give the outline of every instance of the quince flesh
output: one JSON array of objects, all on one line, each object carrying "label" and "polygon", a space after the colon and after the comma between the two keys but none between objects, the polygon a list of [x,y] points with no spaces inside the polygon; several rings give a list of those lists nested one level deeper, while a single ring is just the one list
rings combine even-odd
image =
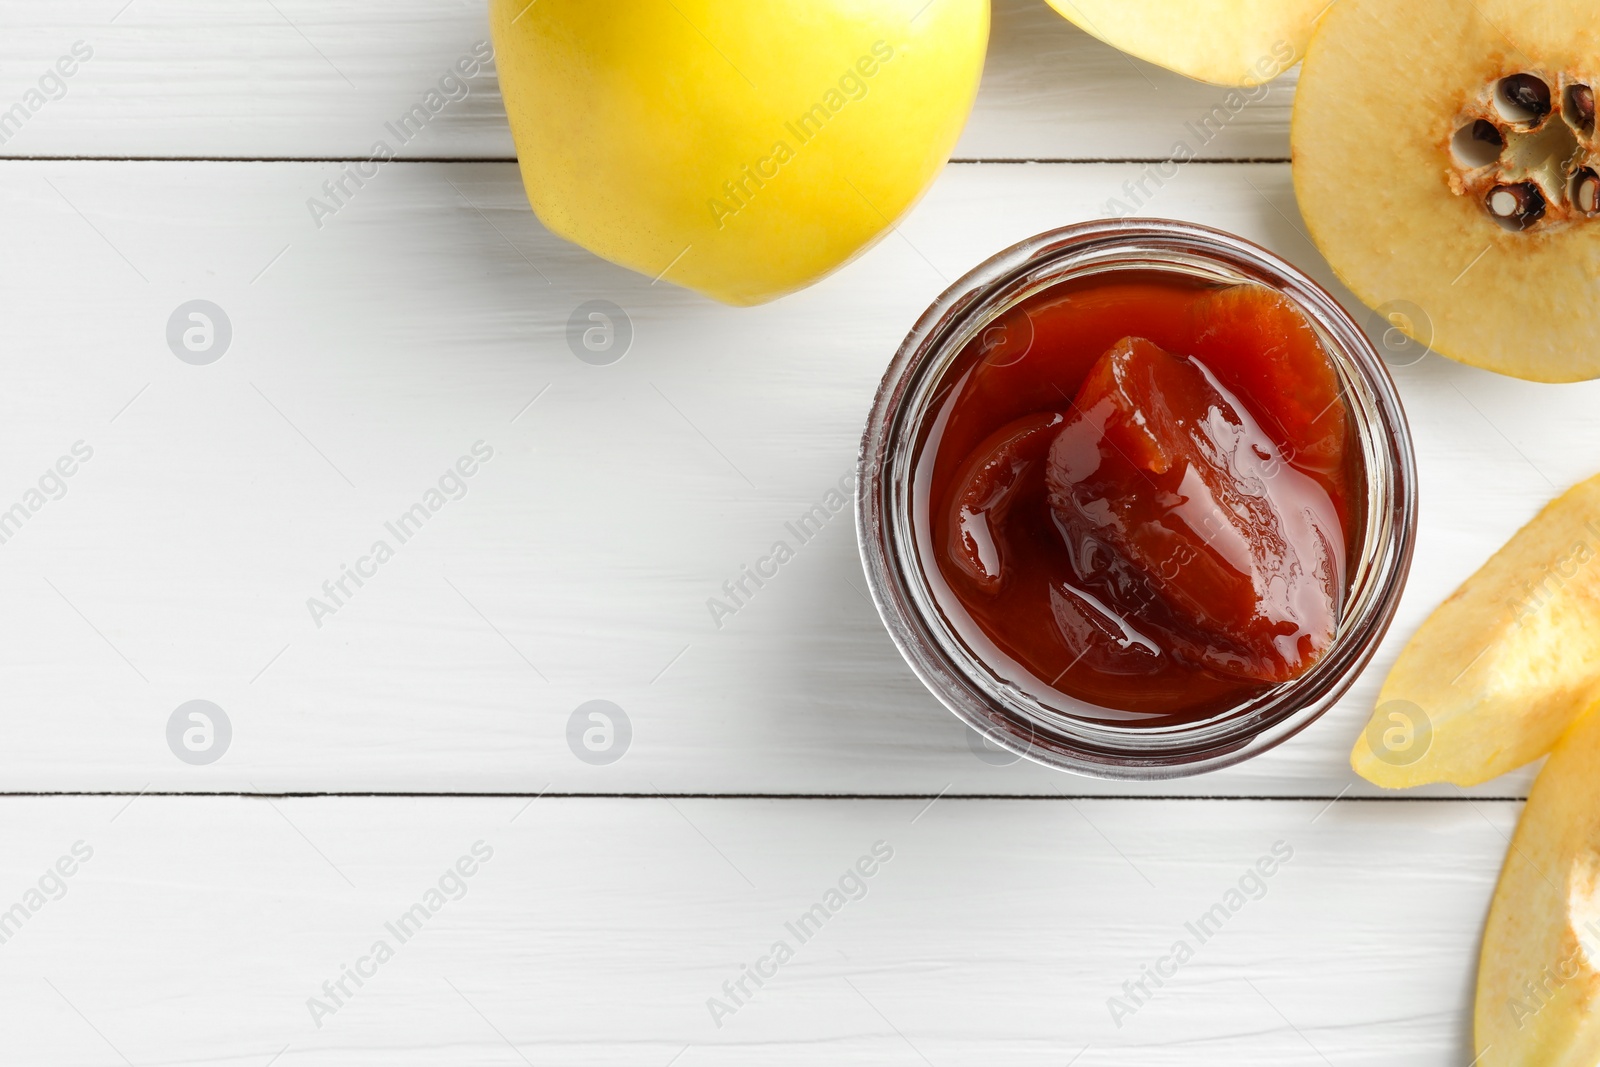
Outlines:
[{"label": "quince flesh", "polygon": [[[1577,485],[1548,505],[1435,610],[1406,645],[1381,688],[1372,725],[1356,740],[1350,759],[1355,771],[1378,785],[1397,788],[1442,781],[1471,786],[1532,761],[1551,749],[1571,722],[1588,706],[1600,683],[1600,475]],[[1387,749],[1383,725],[1399,708],[1401,719],[1422,719],[1431,730],[1431,739],[1418,759]]]},{"label": "quince flesh", "polygon": [[1051,6],[1081,29],[1120,50],[1197,80],[1223,85],[1251,86],[1268,82],[1301,59],[1317,18],[1330,0],[1183,0],[1049,0]]},{"label": "quince flesh", "polygon": [[1600,858],[1600,716],[1592,710],[1578,720],[1556,748],[1535,783],[1510,846],[1489,913],[1479,963],[1474,1028],[1479,1067],[1592,1067],[1600,1057]]},{"label": "quince flesh", "polygon": [[1309,233],[1340,279],[1390,326],[1451,359],[1516,377],[1548,383],[1600,377],[1600,140],[1595,127],[1594,91],[1600,84],[1600,23],[1592,3],[1561,0],[1340,0],[1320,20],[1298,79],[1291,134],[1295,191]]}]

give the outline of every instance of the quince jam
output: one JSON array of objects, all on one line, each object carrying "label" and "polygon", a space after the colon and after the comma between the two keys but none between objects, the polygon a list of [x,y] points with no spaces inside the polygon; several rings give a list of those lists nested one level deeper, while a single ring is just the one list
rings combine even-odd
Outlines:
[{"label": "quince jam", "polygon": [[937,393],[914,479],[919,552],[941,609],[968,647],[1003,678],[1069,715],[1130,725],[1172,725],[1217,714],[1304,673],[1329,649],[1335,635],[1361,525],[1363,471],[1338,373],[1309,322],[1285,296],[1255,283],[1222,288],[1180,275],[1152,271],[1104,274],[1047,288],[1004,313],[956,358]]}]

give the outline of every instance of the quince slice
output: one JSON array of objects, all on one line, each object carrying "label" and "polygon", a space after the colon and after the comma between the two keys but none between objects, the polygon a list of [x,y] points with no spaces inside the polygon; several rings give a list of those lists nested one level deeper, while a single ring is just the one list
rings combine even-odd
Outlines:
[{"label": "quince slice", "polygon": [[1546,754],[1600,688],[1600,475],[1569,489],[1520,530],[1430,616],[1406,645],[1382,686],[1374,715],[1352,750],[1350,763],[1359,774],[1382,787],[1398,788],[1443,781],[1469,786],[1493,778]]},{"label": "quince slice", "polygon": [[1591,710],[1573,725],[1537,778],[1510,846],[1489,913],[1479,962],[1474,1025],[1478,1067],[1590,1067],[1600,1061],[1600,774],[1600,711]]},{"label": "quince slice", "polygon": [[1189,77],[1218,85],[1253,86],[1272,80],[1302,58],[1316,18],[1330,0],[1186,0],[1181,5],[1165,0],[1049,0],[1051,6],[1081,29],[1120,50]]},{"label": "quince slice", "polygon": [[1557,383],[1600,377],[1600,140],[1596,136],[1594,91],[1600,84],[1600,26],[1592,4],[1567,0],[1341,0],[1320,19],[1298,81],[1291,136],[1296,194],[1310,234],[1341,280],[1377,313],[1386,337],[1402,345],[1405,335],[1455,360],[1520,378]]}]

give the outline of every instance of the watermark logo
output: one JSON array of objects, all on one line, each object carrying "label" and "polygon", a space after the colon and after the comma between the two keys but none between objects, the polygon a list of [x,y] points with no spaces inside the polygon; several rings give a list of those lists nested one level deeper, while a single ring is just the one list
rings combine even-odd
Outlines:
[{"label": "watermark logo", "polygon": [[0,145],[6,144],[22,130],[29,120],[49,103],[64,98],[69,92],[68,82],[94,55],[93,47],[82,39],[71,44],[69,52],[58,57],[53,65],[37,78],[35,85],[27,89],[18,100],[0,112]]},{"label": "watermark logo", "polygon": [[210,701],[197,699],[186,702],[173,711],[167,722],[166,735],[169,748],[178,759],[192,765],[207,765],[220,759],[230,747],[232,734],[231,721],[222,708]]},{"label": "watermark logo", "polygon": [[426,524],[450,502],[462,499],[469,493],[469,482],[495,455],[493,446],[480,439],[471,446],[470,453],[461,455],[454,464],[446,468],[429,488],[406,509],[384,524],[385,536],[374,539],[365,554],[357,556],[353,565],[341,563],[338,575],[325,581],[321,587],[322,596],[307,597],[306,604],[311,620],[317,629],[322,628],[325,619],[334,615],[348,605],[358,591],[379,574],[380,568],[395,556],[399,548],[416,536]]},{"label": "watermark logo", "polygon": [[1136,214],[1148,205],[1151,200],[1233,122],[1240,114],[1268,97],[1270,90],[1268,83],[1300,58],[1288,41],[1279,40],[1253,64],[1251,70],[1260,80],[1249,86],[1230,89],[1220,102],[1204,114],[1184,122],[1184,136],[1174,142],[1170,158],[1162,162],[1144,164],[1137,179],[1126,181],[1122,188],[1123,197],[1108,198],[1101,212],[1105,216],[1120,218]]},{"label": "watermark logo", "polygon": [[232,332],[230,319],[221,307],[209,300],[195,299],[180,305],[169,316],[166,327],[166,337],[169,348],[177,358],[188,364],[199,366],[211,364],[222,358],[231,343]]},{"label": "watermark logo", "polygon": [[792,920],[784,923],[784,935],[773,941],[765,952],[755,958],[753,965],[741,963],[738,975],[722,983],[720,996],[708,997],[705,1005],[716,1028],[721,1030],[726,1019],[734,1015],[753,998],[766,981],[776,977],[780,969],[795,957],[800,947],[816,937],[827,923],[851,903],[863,899],[869,892],[869,882],[895,855],[894,849],[888,841],[878,840],[831,884],[819,898]]},{"label": "watermark logo", "polygon": [[1544,966],[1532,979],[1524,980],[1518,993],[1508,996],[1506,1006],[1518,1029],[1522,1029],[1547,1006],[1561,999],[1560,992],[1565,985],[1591,970],[1591,962],[1600,955],[1600,922],[1590,918],[1581,931],[1569,927],[1569,938],[1563,942],[1572,946],[1570,953]]},{"label": "watermark logo", "polygon": [[14,904],[0,911],[0,945],[8,943],[32,917],[50,903],[62,899],[69,891],[67,880],[74,876],[94,855],[93,847],[81,839],[72,844],[68,853],[63,854],[37,878],[35,885],[28,888]]},{"label": "watermark logo", "polygon": [[1262,855],[1205,911],[1195,919],[1184,923],[1184,934],[1173,942],[1167,953],[1141,965],[1139,974],[1123,983],[1120,994],[1108,997],[1107,1006],[1112,1020],[1120,1030],[1126,1019],[1137,1013],[1197,954],[1198,950],[1221,933],[1226,924],[1250,903],[1264,898],[1269,890],[1268,880],[1294,857],[1294,847],[1286,841],[1280,840],[1273,843],[1268,854]]},{"label": "watermark logo", "polygon": [[84,441],[80,440],[71,445],[70,454],[63,454],[41,474],[34,486],[27,489],[17,502],[0,510],[0,544],[6,544],[18,533],[23,525],[49,503],[63,498],[68,492],[68,480],[95,455],[93,448]]},{"label": "watermark logo", "polygon": [[978,350],[984,365],[992,367],[1007,367],[1015,364],[1028,354],[1035,339],[1034,323],[1026,309],[1019,307],[1010,310],[985,327],[979,335]]},{"label": "watermark logo", "polygon": [[624,709],[610,701],[597,699],[588,701],[577,707],[569,716],[566,732],[568,747],[581,762],[596,766],[604,766],[617,762],[625,755],[631,745],[632,733],[631,722]]},{"label": "watermark logo", "polygon": [[633,339],[633,329],[630,317],[620,306],[608,300],[596,299],[581,303],[569,316],[566,332],[568,347],[579,360],[594,366],[606,366],[618,362],[627,354]]},{"label": "watermark logo", "polygon": [[756,558],[754,564],[741,564],[739,571],[722,585],[721,596],[708,597],[705,604],[714,629],[722,629],[726,618],[736,615],[752,601],[756,593],[777,577],[782,567],[795,558],[798,550],[816,538],[832,518],[847,511],[854,494],[855,473],[851,471],[841,476],[823,495],[818,503],[814,503],[794,520],[783,524],[788,537],[775,540],[766,554]]},{"label": "watermark logo", "polygon": [[1434,327],[1430,316],[1417,304],[1404,300],[1392,300],[1379,305],[1371,311],[1366,321],[1366,327],[1386,364],[1394,368],[1408,367],[1417,364],[1429,353],[1434,335]]},{"label": "watermark logo", "polygon": [[1023,757],[1000,743],[998,731],[987,728],[982,729],[970,727],[965,730],[967,747],[977,759],[990,766],[1005,767],[1016,763]]},{"label": "watermark logo", "polygon": [[366,159],[344,164],[336,177],[323,183],[320,196],[307,197],[306,206],[314,226],[319,230],[326,225],[326,220],[342,211],[381,171],[386,164],[397,158],[399,151],[420,135],[447,106],[466,99],[471,94],[471,86],[467,80],[476,76],[493,58],[493,48],[487,40],[480,40],[450,68],[446,70],[404,114],[383,125],[387,137],[375,140]]},{"label": "watermark logo", "polygon": [[470,882],[494,856],[494,847],[480,838],[451,865],[444,870],[405,911],[383,925],[383,933],[371,943],[366,953],[355,958],[352,964],[341,963],[335,977],[325,980],[318,993],[307,998],[305,1006],[316,1029],[322,1029],[326,1018],[336,1014],[360,993],[367,982],[378,976],[380,968],[394,958],[400,948],[416,937],[431,919],[448,905],[464,898],[470,890]]},{"label": "watermark logo", "polygon": [[796,157],[799,151],[823,132],[824,128],[850,103],[864,98],[870,90],[869,80],[895,56],[894,48],[881,38],[872,44],[869,54],[863,54],[807,109],[784,123],[783,128],[788,137],[777,137],[767,153],[740,167],[740,172],[723,182],[718,195],[708,199],[707,207],[718,230],[723,229],[729,219],[739,214],[768,183],[779,177],[782,168]]},{"label": "watermark logo", "polygon": [[1379,705],[1365,732],[1366,739],[1372,752],[1377,759],[1391,766],[1400,767],[1410,766],[1423,758],[1431,747],[1432,727],[1430,718],[1417,704],[1396,698]]},{"label": "watermark logo", "polygon": [[[1561,596],[1566,587],[1598,554],[1587,536],[1574,540],[1569,547],[1551,561],[1540,566],[1536,577],[1523,581],[1521,593],[1508,598],[1507,602],[1514,616],[1514,625],[1519,629],[1528,625],[1536,619],[1544,609]],[[1587,535],[1600,537],[1600,521],[1591,520],[1583,526]]]}]

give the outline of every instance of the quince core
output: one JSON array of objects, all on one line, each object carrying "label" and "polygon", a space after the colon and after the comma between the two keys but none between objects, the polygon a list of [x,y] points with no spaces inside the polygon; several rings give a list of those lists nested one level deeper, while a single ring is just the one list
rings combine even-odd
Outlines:
[{"label": "quince core", "polygon": [[1549,383],[1600,377],[1600,141],[1596,138],[1594,92],[1600,84],[1600,23],[1591,4],[1571,0],[1338,0],[1321,19],[1301,72],[1293,116],[1292,145],[1296,194],[1310,234],[1342,281],[1370,307],[1408,306],[1388,323],[1449,358],[1513,376]]}]

